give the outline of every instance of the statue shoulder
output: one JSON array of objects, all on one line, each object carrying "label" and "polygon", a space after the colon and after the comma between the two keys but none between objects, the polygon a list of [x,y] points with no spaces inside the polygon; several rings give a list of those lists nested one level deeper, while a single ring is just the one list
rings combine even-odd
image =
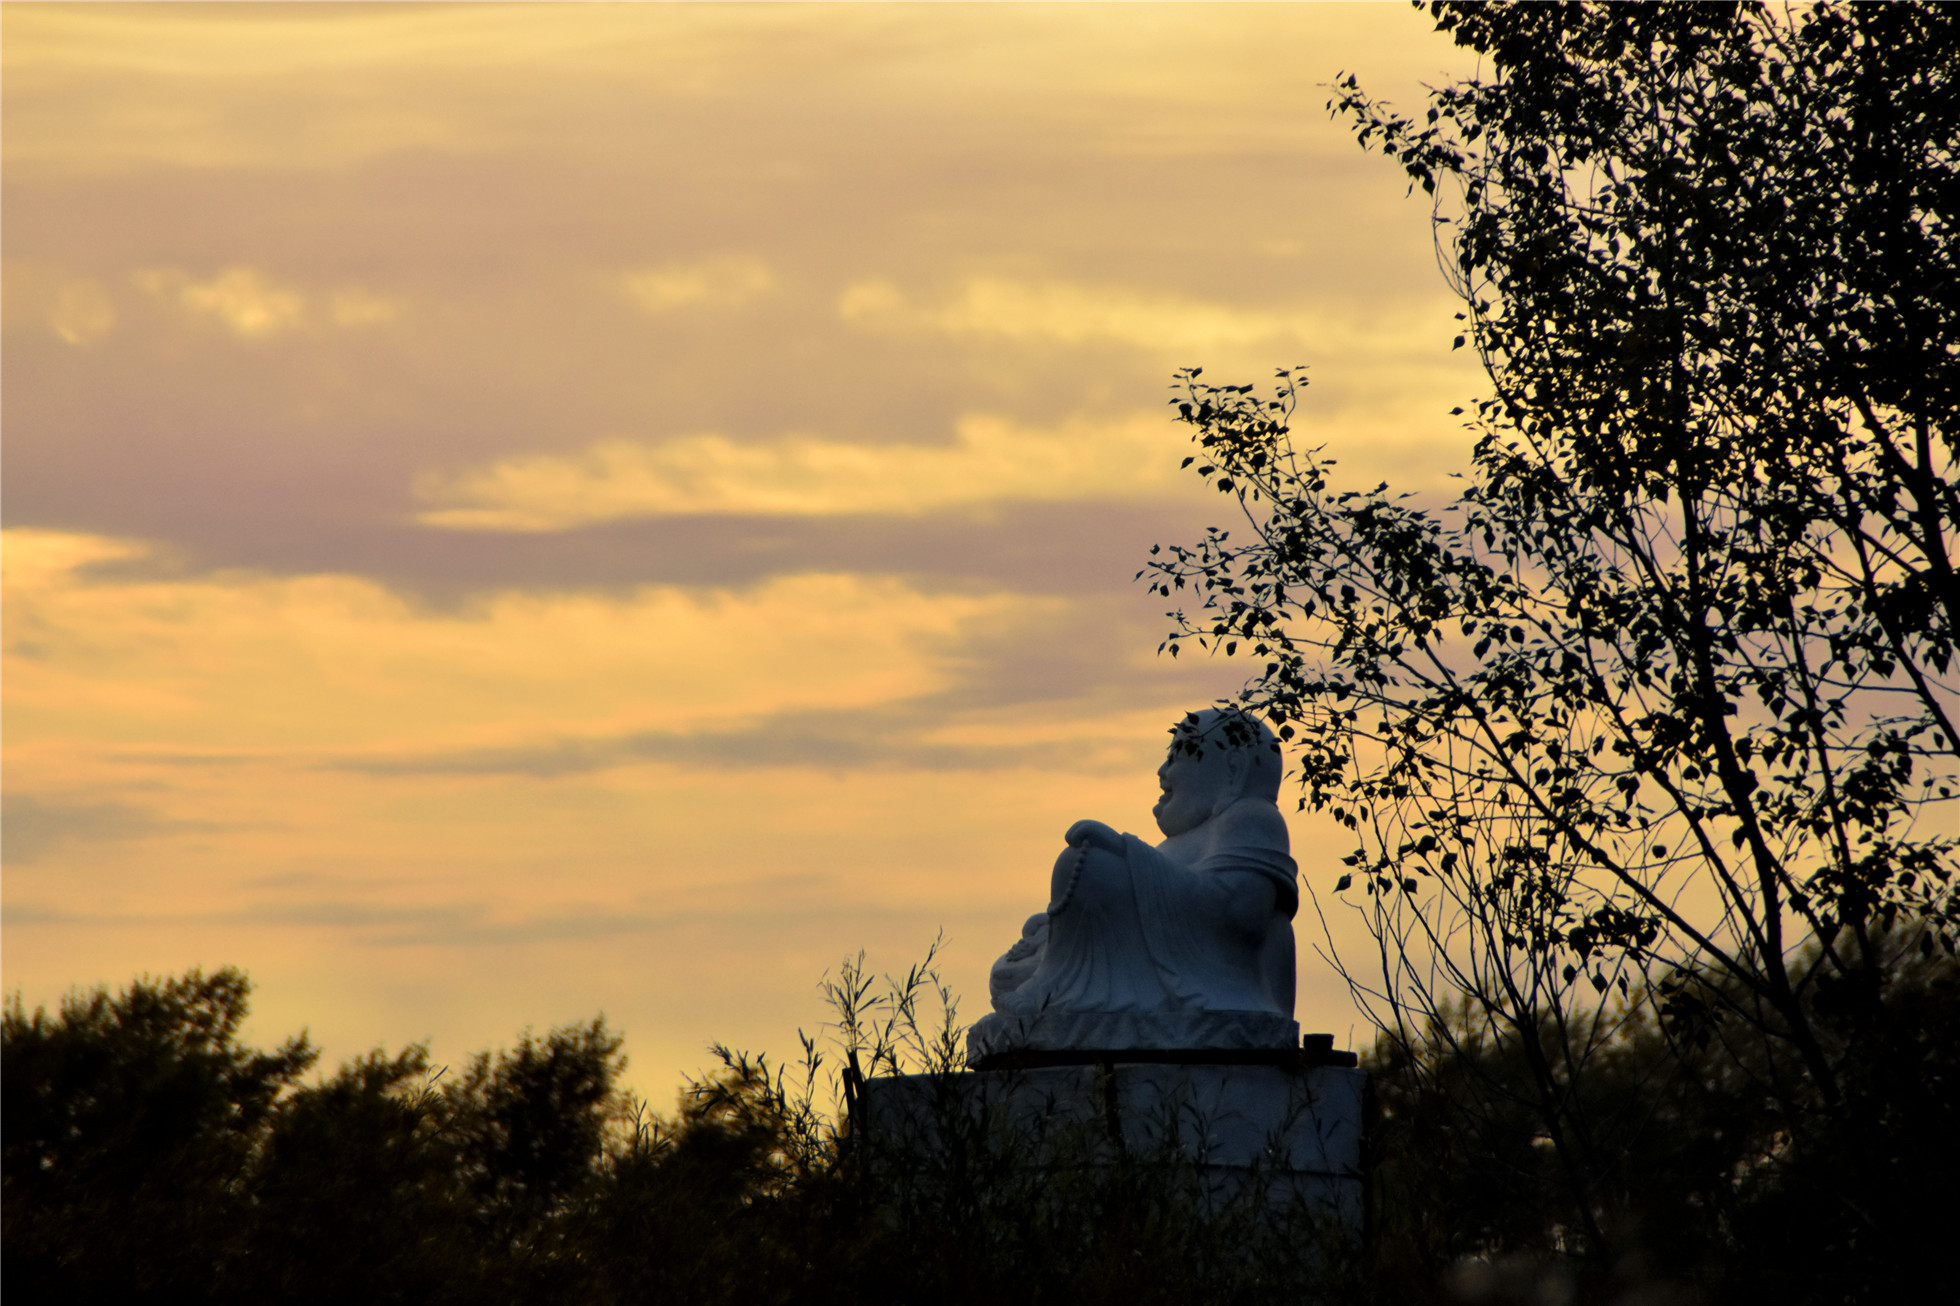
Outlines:
[{"label": "statue shoulder", "polygon": [[1274,848],[1282,853],[1290,851],[1290,835],[1285,819],[1275,803],[1261,798],[1244,797],[1216,817],[1220,842],[1228,844],[1248,844]]}]

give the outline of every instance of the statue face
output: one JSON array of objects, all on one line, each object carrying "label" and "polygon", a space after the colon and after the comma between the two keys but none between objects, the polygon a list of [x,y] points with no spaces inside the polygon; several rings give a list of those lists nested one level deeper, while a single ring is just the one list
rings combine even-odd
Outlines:
[{"label": "statue face", "polygon": [[1228,749],[1209,747],[1201,758],[1173,748],[1157,772],[1163,794],[1153,810],[1160,830],[1168,838],[1196,828],[1210,818],[1218,801],[1235,791],[1236,779],[1228,759]]}]

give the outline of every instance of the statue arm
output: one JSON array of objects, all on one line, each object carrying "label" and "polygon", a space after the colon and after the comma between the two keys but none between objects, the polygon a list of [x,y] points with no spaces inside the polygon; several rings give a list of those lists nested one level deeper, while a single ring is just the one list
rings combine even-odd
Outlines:
[{"label": "statue arm", "polygon": [[1065,843],[1072,847],[1090,846],[1099,847],[1111,852],[1122,853],[1125,847],[1122,835],[1106,824],[1096,820],[1087,819],[1074,822],[1065,835]]},{"label": "statue arm", "polygon": [[1065,835],[1065,847],[1053,867],[1048,911],[1055,912],[1065,910],[1073,898],[1075,885],[1087,856],[1092,851],[1101,850],[1121,857],[1125,856],[1124,836],[1100,821],[1081,820],[1074,823]]}]

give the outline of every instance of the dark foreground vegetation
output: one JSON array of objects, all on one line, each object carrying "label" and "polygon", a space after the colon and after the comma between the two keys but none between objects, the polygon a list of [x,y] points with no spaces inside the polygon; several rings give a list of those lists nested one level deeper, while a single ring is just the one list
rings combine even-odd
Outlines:
[{"label": "dark foreground vegetation", "polygon": [[[1851,1070],[1870,1112],[1798,1155],[1761,1081],[1784,1070],[1676,1042],[1635,1018],[1576,1087],[1579,1109],[1610,1125],[1617,1188],[1609,1212],[1620,1251],[1609,1264],[1564,1245],[1568,1193],[1537,1116],[1530,1067],[1472,1014],[1436,1032],[1414,1061],[1390,1038],[1366,1064],[1374,1077],[1372,1232],[1366,1248],[1345,1251],[1294,1213],[1196,1211],[1174,1166],[1033,1178],[980,1139],[930,1159],[878,1157],[854,1141],[821,1050],[808,1049],[798,1078],[736,1053],[684,1093],[677,1116],[653,1117],[618,1091],[622,1043],[601,1021],[562,1028],[445,1070],[419,1049],[373,1053],[320,1076],[303,1036],[267,1053],[236,1041],[250,986],[236,970],[155,981],[71,998],[56,1015],[9,1005],[4,1026],[4,1291],[11,1302],[1106,1302],[1270,1300],[1816,1302],[1899,1299],[1939,1276],[1960,1159],[1960,969],[1944,958],[1910,964],[1888,990],[1879,1054]],[[916,1037],[917,972],[880,997],[848,966],[856,992],[837,1038],[856,1042],[872,1072],[945,1065],[945,1040]],[[1840,1215],[1848,1194],[1865,1205],[1879,1236]]]},{"label": "dark foreground vegetation", "polygon": [[[4,1289],[11,1302],[911,1302],[1255,1300],[1350,1272],[1337,1246],[1329,1258],[1309,1230],[1247,1209],[1197,1213],[1187,1183],[1148,1161],[1102,1173],[1028,1174],[1008,1150],[971,1137],[932,1158],[881,1156],[854,1140],[821,1051],[807,1046],[800,1079],[733,1052],[683,1094],[678,1115],[659,1119],[620,1094],[621,1041],[600,1022],[562,1028],[454,1071],[432,1066],[423,1048],[374,1053],[307,1081],[315,1055],[302,1036],[269,1053],[238,1044],[249,984],[230,969],[72,997],[57,1015],[8,1006],[4,1050]],[[947,1066],[948,1038],[921,1038],[915,1016],[924,969],[879,995],[847,964],[839,1033],[872,1072]]]}]

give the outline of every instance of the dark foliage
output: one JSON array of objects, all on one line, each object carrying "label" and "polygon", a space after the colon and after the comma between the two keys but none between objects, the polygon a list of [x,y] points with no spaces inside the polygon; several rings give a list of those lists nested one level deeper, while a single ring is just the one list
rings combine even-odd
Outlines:
[{"label": "dark foliage", "polygon": [[419,1046],[393,1057],[377,1050],[317,1084],[298,1082],[316,1056],[301,1037],[266,1055],[235,1042],[250,987],[241,972],[225,970],[70,998],[56,1017],[9,1003],[4,1026],[4,1277],[8,1295],[47,1301],[484,1301],[536,1299],[563,1275],[566,1212],[610,1164],[609,1131],[617,1113],[618,1043],[599,1022],[522,1040],[514,1053],[476,1058],[460,1081],[444,1084]]},{"label": "dark foliage", "polygon": [[[1904,1299],[1939,1273],[1952,1212],[1940,1179],[1960,1165],[1960,965],[1913,954],[1901,959],[1882,1002],[1883,1027],[1864,1042],[1869,1056],[1845,1071],[1868,1115],[1843,1117],[1829,1132],[1811,1129],[1800,1146],[1765,1086],[1801,1067],[1767,1063],[1764,1043],[1686,1042],[1670,1037],[1651,1003],[1631,1003],[1613,1041],[1578,1074],[1559,1077],[1573,1113],[1590,1121],[1610,1162],[1602,1218],[1617,1255],[1609,1262],[1591,1256],[1571,1219],[1566,1180],[1544,1130],[1531,1066],[1514,1039],[1497,1036],[1467,997],[1413,1040],[1383,1035],[1369,1061],[1379,1108],[1373,1124],[1377,1218],[1373,1283],[1382,1300],[1645,1300],[1780,1303]],[[1541,1053],[1555,1059],[1562,1033],[1550,1020],[1536,1035]],[[1846,1219],[1841,1202],[1848,1192],[1871,1204],[1861,1219]]]},{"label": "dark foliage", "polygon": [[58,1019],[10,1005],[5,1016],[4,1076],[0,1076],[0,1136],[4,1136],[5,1285],[45,1299],[159,1301],[196,1300],[217,1273],[246,1253],[238,1237],[243,1187],[281,1096],[316,1058],[302,1037],[264,1055],[235,1043],[250,988],[241,973],[229,970],[154,984],[135,984],[116,1000],[101,992],[66,1002]]}]

